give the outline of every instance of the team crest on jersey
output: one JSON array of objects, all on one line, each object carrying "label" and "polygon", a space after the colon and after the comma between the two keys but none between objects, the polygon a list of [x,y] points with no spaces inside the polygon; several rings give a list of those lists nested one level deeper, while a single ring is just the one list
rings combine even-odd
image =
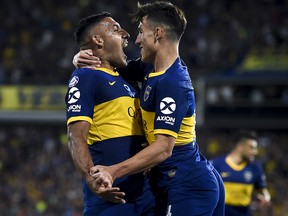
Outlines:
[{"label": "team crest on jersey", "polygon": [[168,171],[168,176],[171,178],[175,177],[176,173],[176,170],[174,169],[172,169]]},{"label": "team crest on jersey", "polygon": [[78,88],[74,87],[73,87],[69,90],[68,94],[68,98],[67,103],[70,104],[77,102],[80,97],[80,92]]},{"label": "team crest on jersey", "polygon": [[136,93],[132,91],[131,90],[129,86],[125,84],[124,85],[125,89],[127,90],[129,95],[130,95],[130,97],[134,98]]},{"label": "team crest on jersey", "polygon": [[244,178],[246,182],[250,182],[252,180],[253,174],[251,171],[248,171],[244,172]]},{"label": "team crest on jersey", "polygon": [[176,104],[173,98],[169,97],[166,97],[162,99],[160,103],[160,109],[163,114],[168,115],[173,113],[176,109]]},{"label": "team crest on jersey", "polygon": [[150,93],[152,89],[152,87],[148,86],[147,86],[144,93],[144,101],[148,101],[147,100],[149,97]]},{"label": "team crest on jersey", "polygon": [[69,83],[69,87],[74,87],[79,81],[79,77],[78,76],[74,76],[74,78],[73,76]]}]

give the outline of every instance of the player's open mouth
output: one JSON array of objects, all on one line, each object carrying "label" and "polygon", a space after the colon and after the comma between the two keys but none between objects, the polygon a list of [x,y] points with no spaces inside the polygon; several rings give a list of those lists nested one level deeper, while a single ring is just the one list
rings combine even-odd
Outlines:
[{"label": "player's open mouth", "polygon": [[123,43],[122,47],[123,45],[123,49],[124,48],[128,46],[128,41],[126,39]]}]

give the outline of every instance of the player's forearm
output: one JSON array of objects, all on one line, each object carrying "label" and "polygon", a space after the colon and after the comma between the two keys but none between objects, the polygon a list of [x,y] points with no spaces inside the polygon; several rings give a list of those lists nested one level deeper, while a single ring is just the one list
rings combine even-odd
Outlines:
[{"label": "player's forearm", "polygon": [[89,172],[91,167],[94,166],[91,156],[87,147],[87,144],[81,143],[81,144],[74,141],[70,141],[68,144],[72,159],[74,163],[76,168],[83,178],[85,178],[89,177]]},{"label": "player's forearm", "polygon": [[120,163],[110,166],[111,172],[114,179],[124,176],[133,174],[138,173],[153,167],[157,165],[165,160],[169,157],[171,156],[173,147],[174,147],[174,137],[171,142],[171,140],[162,139],[160,138],[150,145],[129,159],[126,160]]},{"label": "player's forearm", "polygon": [[82,121],[84,122],[77,122],[69,125],[68,128],[68,146],[75,166],[81,175],[84,179],[91,178],[90,173],[89,175],[90,169],[90,168],[94,166],[91,155],[90,154],[87,143],[87,135],[90,127],[89,123]]},{"label": "player's forearm", "polygon": [[149,147],[151,146],[148,146],[148,147],[144,149],[140,152],[131,158],[120,163],[119,164],[113,165],[111,167],[114,179],[120,178],[120,177],[133,174],[138,173],[153,167],[157,165],[169,157],[169,156],[164,149],[156,149],[159,151],[151,151]]}]

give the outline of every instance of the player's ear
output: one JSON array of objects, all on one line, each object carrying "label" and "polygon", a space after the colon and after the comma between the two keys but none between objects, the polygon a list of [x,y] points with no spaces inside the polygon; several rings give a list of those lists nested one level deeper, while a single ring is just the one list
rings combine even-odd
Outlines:
[{"label": "player's ear", "polygon": [[103,38],[99,35],[93,35],[92,38],[93,43],[97,45],[102,47],[104,42]]},{"label": "player's ear", "polygon": [[156,27],[154,31],[154,43],[156,43],[163,35],[163,28],[159,27]]}]

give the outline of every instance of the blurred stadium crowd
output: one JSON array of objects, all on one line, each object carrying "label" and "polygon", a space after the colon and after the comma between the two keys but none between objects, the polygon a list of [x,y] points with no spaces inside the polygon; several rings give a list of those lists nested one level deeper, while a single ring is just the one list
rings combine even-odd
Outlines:
[{"label": "blurred stadium crowd", "polygon": [[[52,0],[39,1],[35,0],[17,0],[13,1],[5,0],[1,2],[0,51],[1,58],[0,67],[0,83],[59,84],[65,84],[72,70],[71,59],[78,49],[73,37],[75,27],[80,18],[104,10],[111,12],[113,16],[131,35],[130,44],[127,50],[128,57],[133,58],[138,57],[138,51],[134,44],[137,28],[130,23],[128,14],[136,8],[136,1],[130,0],[120,1],[116,0],[106,1],[72,0],[64,0],[60,1]],[[185,10],[188,22],[187,30],[183,37],[182,46],[182,57],[192,70],[192,76],[207,74],[217,71],[225,71],[233,69],[239,65],[252,47],[263,53],[265,48],[273,52],[274,48],[281,48],[281,50],[288,50],[288,19],[287,12],[288,2],[284,0],[220,0],[216,1],[210,0],[179,0],[171,2]]]},{"label": "blurred stadium crowd", "polygon": [[[73,69],[72,59],[78,48],[73,36],[74,29],[80,18],[95,13],[105,10],[110,12],[117,21],[131,34],[130,43],[126,50],[128,57],[133,58],[138,57],[138,50],[134,43],[137,32],[136,26],[130,23],[128,14],[136,8],[136,1],[130,0],[121,1],[117,0],[106,1],[102,0],[93,1],[85,0],[45,0],[41,1],[33,0],[5,0],[1,2],[0,15],[1,20],[0,31],[0,85],[13,84],[28,84],[47,85],[66,84]],[[67,145],[65,124],[48,124],[44,123],[40,125],[13,123],[0,124],[0,211],[2,216],[31,216],[38,215],[53,216],[57,215],[70,216],[82,216],[82,195],[80,177],[76,171],[68,151]],[[288,54],[288,0],[281,0],[170,0],[185,11],[188,21],[188,25],[181,44],[181,55],[190,69],[192,78],[221,71],[230,71],[235,69],[244,61],[246,56],[252,49],[259,53],[268,52],[272,55],[275,50]],[[263,128],[260,131],[260,158],[264,163],[268,180],[268,188],[271,194],[273,205],[270,209],[261,211],[257,210],[255,215],[268,216],[283,216],[288,215],[288,190],[286,186],[288,181],[288,163],[286,159],[288,152],[288,131]],[[203,153],[209,158],[224,153],[229,150],[229,137],[233,129],[215,129],[199,128],[197,138]],[[138,1],[142,3],[153,1]]]}]

